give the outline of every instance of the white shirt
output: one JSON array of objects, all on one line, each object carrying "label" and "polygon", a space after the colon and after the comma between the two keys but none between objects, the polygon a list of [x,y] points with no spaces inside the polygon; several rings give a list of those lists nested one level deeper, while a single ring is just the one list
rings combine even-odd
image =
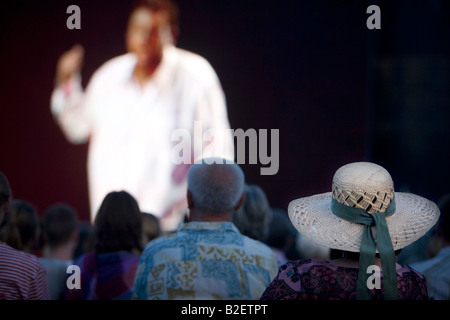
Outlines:
[{"label": "white shirt", "polygon": [[[194,144],[202,141],[199,152],[198,146],[191,153],[192,158],[202,156],[215,156],[233,160],[234,156],[234,145],[229,143],[231,134],[228,119],[224,94],[217,76],[210,64],[203,58],[198,55],[170,45],[164,48],[162,61],[151,78],[142,87],[132,75],[136,62],[136,57],[130,53],[119,56],[104,63],[93,75],[84,93],[79,77],[73,77],[69,82],[54,89],[51,101],[51,110],[68,140],[75,144],[89,142],[88,167],[88,178],[92,221],[104,197],[111,191],[125,190],[134,196],[139,203],[141,211],[151,213],[161,218],[161,227],[166,230],[176,228],[186,207],[186,173],[189,165],[177,165],[174,160],[174,146],[189,143]],[[208,138],[202,138],[203,133],[209,129],[218,132],[214,137],[215,148],[202,148],[207,144]],[[191,133],[191,137],[174,140],[173,134],[176,129]]]}]

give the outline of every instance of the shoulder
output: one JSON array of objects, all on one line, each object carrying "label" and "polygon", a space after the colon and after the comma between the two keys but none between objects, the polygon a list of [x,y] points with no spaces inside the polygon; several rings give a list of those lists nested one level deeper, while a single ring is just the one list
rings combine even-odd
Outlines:
[{"label": "shoulder", "polygon": [[83,266],[87,265],[97,257],[96,253],[92,252],[89,252],[82,254],[76,259],[74,264],[80,267]]},{"label": "shoulder", "polygon": [[425,281],[425,277],[422,272],[415,269],[407,265],[401,265],[401,269],[397,269],[397,274],[402,278],[408,278],[413,279],[417,281]]},{"label": "shoulder", "polygon": [[39,272],[44,270],[43,266],[39,261],[37,257],[31,254],[13,248],[4,243],[0,245],[0,257],[1,255],[0,263],[6,264],[18,272],[25,270],[29,272]]},{"label": "shoulder", "polygon": [[119,82],[129,78],[131,75],[136,62],[136,59],[134,55],[129,53],[127,53],[110,59],[103,63],[94,73],[90,81],[91,84],[102,81],[103,82],[112,82],[117,81]]},{"label": "shoulder", "polygon": [[174,232],[169,234],[160,236],[159,237],[154,239],[147,243],[141,255],[141,259],[144,258],[152,257],[153,256],[155,252],[165,249],[173,247],[180,242],[179,237],[177,232]]},{"label": "shoulder", "polygon": [[5,244],[0,244],[0,269],[6,274],[15,275],[13,274],[27,275],[23,277],[31,280],[32,279],[42,279],[46,272],[44,266],[40,263],[38,258],[31,254],[13,248]]},{"label": "shoulder", "polygon": [[413,269],[408,266],[404,265],[401,269],[397,269],[397,284],[399,296],[399,299],[404,300],[410,300],[427,299],[428,295],[427,282],[425,276],[421,273]]},{"label": "shoulder", "polygon": [[187,50],[175,47],[172,47],[168,49],[170,53],[177,60],[177,65],[186,75],[195,80],[207,83],[213,81],[217,81],[218,79],[217,75],[214,69],[210,63],[205,58],[200,55]]},{"label": "shoulder", "polygon": [[245,235],[242,235],[242,236],[244,240],[244,244],[246,248],[250,248],[253,250],[257,250],[257,251],[262,253],[269,254],[273,255],[275,258],[275,255],[270,247],[264,243],[255,239],[249,237]]}]

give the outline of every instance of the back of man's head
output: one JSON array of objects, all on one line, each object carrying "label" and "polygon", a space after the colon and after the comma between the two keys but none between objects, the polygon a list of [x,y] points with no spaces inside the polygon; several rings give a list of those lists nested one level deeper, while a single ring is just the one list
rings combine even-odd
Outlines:
[{"label": "back of man's head", "polygon": [[43,229],[47,242],[50,248],[54,248],[64,244],[70,240],[72,235],[75,230],[78,230],[78,218],[75,209],[67,204],[63,203],[56,203],[48,208],[45,213],[42,221]]},{"label": "back of man's head", "polygon": [[243,171],[236,163],[218,158],[208,158],[202,160],[202,163],[197,163],[191,166],[188,172],[187,178],[188,182],[188,189],[191,195],[193,203],[195,208],[215,212],[227,212],[234,211],[240,200],[243,193],[245,180]]}]

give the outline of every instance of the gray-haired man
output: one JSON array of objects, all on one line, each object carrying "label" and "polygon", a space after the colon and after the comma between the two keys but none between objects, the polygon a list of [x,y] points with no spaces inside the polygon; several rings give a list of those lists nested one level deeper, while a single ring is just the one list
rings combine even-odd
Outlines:
[{"label": "gray-haired man", "polygon": [[157,239],[149,243],[142,254],[135,281],[134,298],[142,299],[258,299],[268,284],[278,271],[276,257],[268,246],[241,234],[231,221],[234,213],[241,205],[244,199],[244,174],[237,164],[218,160],[211,164],[211,159],[204,159],[202,163],[194,164],[188,172],[188,190],[187,195],[189,210],[189,221],[174,233]]}]

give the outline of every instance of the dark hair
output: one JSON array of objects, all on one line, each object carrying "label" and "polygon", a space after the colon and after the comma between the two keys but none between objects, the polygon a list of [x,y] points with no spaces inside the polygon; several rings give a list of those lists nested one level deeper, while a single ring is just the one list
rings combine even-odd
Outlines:
[{"label": "dark hair", "polygon": [[257,185],[252,185],[246,184],[244,187],[245,197],[243,205],[233,214],[233,222],[237,227],[241,233],[247,236],[260,241],[266,242],[269,230],[269,224],[272,218],[272,211],[269,202],[263,189]]},{"label": "dark hair", "polygon": [[439,232],[443,238],[447,241],[450,241],[450,194],[445,194],[438,202],[438,206],[441,212],[440,217],[438,223]]},{"label": "dark hair", "polygon": [[142,216],[137,202],[134,197],[125,191],[115,191],[107,194],[102,203],[95,218],[94,229],[94,250],[99,253],[103,252],[126,251],[131,251],[135,249],[142,252]]},{"label": "dark hair", "polygon": [[22,246],[25,248],[31,242],[29,241],[37,240],[37,233],[39,232],[40,228],[39,220],[36,209],[29,203],[23,200],[13,200],[9,212],[10,223],[16,226],[19,232]]},{"label": "dark hair", "polygon": [[46,210],[42,222],[43,230],[46,236],[46,240],[49,246],[53,248],[66,243],[70,238],[72,234],[78,227],[78,219],[77,214],[74,208],[67,204],[63,203],[55,203]]},{"label": "dark hair", "polygon": [[174,30],[178,31],[179,25],[179,12],[178,5],[171,0],[139,0],[134,4],[132,12],[133,11],[138,8],[144,7],[152,11],[163,11],[167,12],[168,16],[169,23]]},{"label": "dark hair", "polygon": [[0,206],[2,206],[12,195],[11,189],[8,181],[5,175],[0,171]]},{"label": "dark hair", "polygon": [[297,232],[295,228],[292,224],[287,214],[284,210],[275,207],[272,211],[272,219],[269,225],[269,230],[266,243],[270,246],[277,248],[281,250],[286,250],[286,247],[289,243],[289,241],[294,241]]},{"label": "dark hair", "polygon": [[159,220],[156,216],[150,213],[144,212],[142,212],[142,219],[144,236],[146,237],[146,242],[149,242],[154,239],[159,237],[162,233],[162,232]]},{"label": "dark hair", "polygon": [[22,250],[22,245],[19,231],[17,227],[9,220],[11,220],[10,216],[10,212],[5,212],[4,218],[3,219],[0,223],[0,241],[2,241],[9,245],[9,246],[19,250]]}]

